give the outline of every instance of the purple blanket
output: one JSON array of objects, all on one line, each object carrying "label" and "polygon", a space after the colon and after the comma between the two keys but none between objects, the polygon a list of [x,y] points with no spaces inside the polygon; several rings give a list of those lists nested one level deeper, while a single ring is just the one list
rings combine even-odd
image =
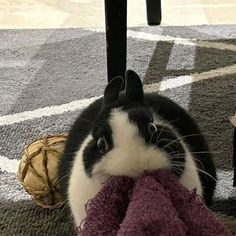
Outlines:
[{"label": "purple blanket", "polygon": [[83,228],[78,235],[83,236],[102,235],[137,236],[141,235],[180,236],[188,235],[191,236],[222,236],[231,235],[225,226],[220,223],[209,209],[199,199],[195,192],[190,192],[177,181],[176,177],[167,171],[160,170],[152,173],[144,173],[143,176],[136,180],[126,177],[114,177],[110,178],[95,198],[90,201],[87,207],[87,216],[83,223]]}]

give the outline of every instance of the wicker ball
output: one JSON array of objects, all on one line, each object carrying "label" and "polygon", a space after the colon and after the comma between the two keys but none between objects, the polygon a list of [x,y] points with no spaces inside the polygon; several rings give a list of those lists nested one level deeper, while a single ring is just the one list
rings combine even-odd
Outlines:
[{"label": "wicker ball", "polygon": [[63,203],[62,197],[60,193],[59,184],[60,180],[58,176],[58,167],[60,156],[63,151],[66,138],[66,135],[56,135],[52,136],[49,136],[35,141],[26,147],[23,152],[22,158],[20,162],[17,174],[19,180],[23,186],[26,191],[32,196],[32,200],[38,205],[44,208],[56,208],[60,207]]}]

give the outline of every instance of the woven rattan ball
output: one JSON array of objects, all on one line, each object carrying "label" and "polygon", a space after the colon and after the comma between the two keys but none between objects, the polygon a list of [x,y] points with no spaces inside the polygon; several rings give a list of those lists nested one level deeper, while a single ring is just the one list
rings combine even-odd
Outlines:
[{"label": "woven rattan ball", "polygon": [[60,192],[59,184],[60,180],[58,177],[58,166],[61,155],[63,151],[66,138],[66,135],[56,135],[52,136],[48,136],[44,138],[36,140],[25,148],[18,169],[17,176],[26,191],[32,196],[32,200],[38,205],[44,208],[57,208],[61,206],[63,202]]}]

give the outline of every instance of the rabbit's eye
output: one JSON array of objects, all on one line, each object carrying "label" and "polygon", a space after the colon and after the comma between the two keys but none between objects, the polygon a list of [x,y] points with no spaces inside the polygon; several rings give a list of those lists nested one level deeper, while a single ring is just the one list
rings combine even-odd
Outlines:
[{"label": "rabbit's eye", "polygon": [[105,138],[106,137],[100,137],[97,141],[97,146],[100,154],[103,154],[107,152],[109,147],[107,142]]},{"label": "rabbit's eye", "polygon": [[157,128],[155,124],[154,123],[150,123],[149,122],[148,127],[149,134],[153,134],[153,133],[157,132]]}]

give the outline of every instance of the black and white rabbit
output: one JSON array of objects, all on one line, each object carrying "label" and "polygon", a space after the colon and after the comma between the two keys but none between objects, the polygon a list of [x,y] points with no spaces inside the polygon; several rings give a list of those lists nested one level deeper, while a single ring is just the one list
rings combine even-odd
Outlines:
[{"label": "black and white rabbit", "polygon": [[216,174],[214,164],[205,139],[195,122],[184,109],[166,97],[153,93],[144,94],[142,83],[138,75],[134,71],[127,71],[125,80],[126,84],[125,92],[119,92],[124,80],[120,77],[116,77],[106,86],[103,97],[97,100],[87,107],[80,115],[74,124],[69,134],[64,153],[61,160],[59,171],[63,193],[65,198],[68,202],[76,224],[79,225],[85,216],[85,205],[89,199],[93,198],[100,189],[105,180],[110,176],[122,176],[137,177],[146,170],[168,169],[174,173],[182,184],[190,190],[197,188],[197,194],[201,195],[208,206],[211,203],[216,183]]}]

